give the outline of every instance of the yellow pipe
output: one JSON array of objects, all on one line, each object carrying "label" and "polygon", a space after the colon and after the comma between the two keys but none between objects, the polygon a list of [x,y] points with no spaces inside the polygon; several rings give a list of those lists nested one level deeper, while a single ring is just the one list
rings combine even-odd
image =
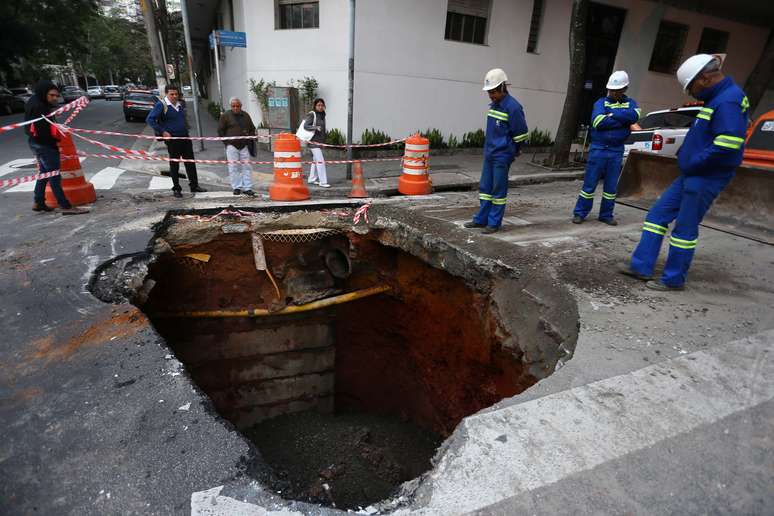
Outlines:
[{"label": "yellow pipe", "polygon": [[272,312],[266,309],[261,308],[248,310],[222,310],[200,311],[170,312],[163,312],[152,314],[153,317],[172,318],[221,318],[244,317],[262,317],[297,313],[315,310],[344,303],[390,291],[391,287],[384,285],[381,285],[311,302],[303,305],[294,306],[287,306],[280,310]]}]

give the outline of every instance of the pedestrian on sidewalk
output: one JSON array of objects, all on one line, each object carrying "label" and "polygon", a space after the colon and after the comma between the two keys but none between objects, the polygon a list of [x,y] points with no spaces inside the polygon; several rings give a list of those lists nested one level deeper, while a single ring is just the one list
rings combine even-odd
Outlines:
[{"label": "pedestrian on sidewalk", "polygon": [[640,119],[640,110],[636,102],[625,94],[629,84],[628,74],[624,71],[614,71],[606,84],[607,94],[596,101],[591,114],[591,144],[583,184],[574,209],[572,223],[582,224],[593,207],[594,192],[599,181],[603,180],[603,189],[598,220],[612,226],[618,225],[613,215],[618,181],[620,176],[625,142],[631,133],[630,127]]},{"label": "pedestrian on sidewalk", "polygon": [[[58,142],[61,137],[58,129],[46,120],[41,120],[32,124],[25,126],[25,131],[28,136],[28,143],[36,158],[38,169],[40,174],[59,170],[61,161]],[[45,196],[46,186],[48,183],[64,215],[85,214],[90,210],[74,208],[66,197],[61,184],[61,176],[57,174],[49,178],[38,179],[35,184],[33,210],[48,212],[54,209],[45,204]],[[33,96],[29,98],[25,106],[25,120],[32,120],[48,114],[57,108],[56,102],[60,94],[58,87],[52,81],[42,80],[36,85]],[[56,121],[55,116],[48,116],[49,120]]]},{"label": "pedestrian on sidewalk", "polygon": [[[177,86],[169,84],[165,87],[165,98],[158,102],[147,116],[146,123],[152,127],[157,135],[165,138],[176,137],[189,137],[189,133],[185,107],[179,100],[179,90]],[[191,160],[195,159],[192,142],[190,139],[164,139],[170,159],[181,159]],[[195,162],[185,161],[185,167],[191,192],[207,192],[198,185],[198,178]],[[177,198],[182,198],[181,187],[179,181],[179,161],[170,161],[170,173],[173,183],[173,195]]]},{"label": "pedestrian on sidewalk", "polygon": [[487,92],[491,103],[487,115],[487,123],[483,165],[479,188],[480,208],[471,221],[464,224],[465,228],[484,228],[482,233],[489,234],[499,231],[504,214],[508,188],[508,171],[515,157],[519,155],[521,143],[528,139],[528,130],[523,109],[520,103],[507,92],[508,78],[502,69],[497,68],[489,71],[485,77],[483,91]]},{"label": "pedestrian on sidewalk", "polygon": [[[245,162],[250,159],[250,153],[248,147],[249,139],[235,139],[233,140],[224,140],[230,180],[234,195],[244,194],[251,197],[255,196],[252,187],[252,173],[250,164]],[[242,110],[242,104],[240,98],[232,97],[229,102],[231,109],[221,114],[218,127],[218,133],[219,137],[252,136],[256,135],[256,129],[249,114]],[[233,163],[233,161],[242,161],[245,163]]]},{"label": "pedestrian on sidewalk", "polygon": [[[682,290],[698,243],[699,224],[715,199],[731,180],[743,157],[749,102],[743,90],[721,72],[723,57],[719,55],[699,54],[688,58],[676,71],[677,78],[686,93],[703,102],[703,106],[689,130],[677,155],[680,175],[661,195],[646,216],[639,243],[630,260],[619,268],[621,273],[646,281],[646,287],[659,291]],[[664,237],[673,221],[668,254],[660,280],[651,280]]]},{"label": "pedestrian on sidewalk", "polygon": [[325,117],[326,119],[325,101],[321,98],[316,98],[313,103],[314,110],[308,113],[304,122],[304,129],[308,131],[315,131],[309,142],[309,148],[312,154],[313,162],[310,167],[308,182],[311,184],[316,184],[323,188],[329,188],[327,177],[325,161],[320,146],[313,144],[318,143],[325,143],[326,135],[326,130]]}]

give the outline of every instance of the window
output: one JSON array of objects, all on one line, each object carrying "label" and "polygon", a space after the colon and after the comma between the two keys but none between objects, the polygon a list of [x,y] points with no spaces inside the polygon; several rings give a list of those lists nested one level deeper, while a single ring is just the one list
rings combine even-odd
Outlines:
[{"label": "window", "polygon": [[479,44],[485,44],[487,23],[489,14],[489,0],[449,0],[448,3],[445,34],[445,39],[455,41]]},{"label": "window", "polygon": [[660,24],[655,44],[649,66],[649,70],[664,73],[674,73],[679,65],[682,55],[688,30],[688,26],[674,22],[662,21]]},{"label": "window", "polygon": [[730,33],[710,28],[704,28],[701,37],[697,51],[697,53],[705,53],[709,54],[722,53],[726,52],[729,36]]},{"label": "window", "polygon": [[276,9],[276,29],[296,29],[319,28],[319,1],[299,0],[277,0]]},{"label": "window", "polygon": [[539,32],[543,14],[544,4],[543,0],[533,0],[533,8],[528,39],[527,52],[532,53],[537,53],[537,48]]}]

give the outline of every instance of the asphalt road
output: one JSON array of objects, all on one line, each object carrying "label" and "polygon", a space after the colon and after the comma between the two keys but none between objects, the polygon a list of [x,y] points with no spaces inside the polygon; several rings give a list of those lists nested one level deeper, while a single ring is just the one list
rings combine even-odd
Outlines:
[{"label": "asphalt road", "polygon": [[[71,123],[71,127],[76,127],[137,134],[143,131],[145,125],[139,122],[125,122],[120,101],[92,100],[89,104]],[[7,162],[18,159],[30,158],[32,155],[27,143],[27,136],[22,129],[17,129],[0,134],[0,161]],[[96,172],[104,167],[117,165],[118,160],[95,158],[86,160],[83,164],[84,172]],[[129,148],[133,145],[136,139],[128,137],[100,136],[94,138],[100,141],[114,145]],[[23,120],[23,113],[0,117],[0,126]],[[101,153],[98,147],[87,145],[83,142],[76,142],[76,146],[80,151]],[[59,115],[58,121],[62,122],[66,119],[66,115]]]}]

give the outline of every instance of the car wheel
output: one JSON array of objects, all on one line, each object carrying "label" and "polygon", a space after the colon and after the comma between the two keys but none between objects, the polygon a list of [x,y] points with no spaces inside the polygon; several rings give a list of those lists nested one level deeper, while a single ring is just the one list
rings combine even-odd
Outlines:
[{"label": "car wheel", "polygon": [[7,115],[9,115],[13,113],[13,112],[12,108],[10,104],[5,104],[3,107],[3,113]]},{"label": "car wheel", "polygon": [[125,119],[128,123],[129,122],[133,121],[133,117],[132,117],[129,115],[125,115]]}]

